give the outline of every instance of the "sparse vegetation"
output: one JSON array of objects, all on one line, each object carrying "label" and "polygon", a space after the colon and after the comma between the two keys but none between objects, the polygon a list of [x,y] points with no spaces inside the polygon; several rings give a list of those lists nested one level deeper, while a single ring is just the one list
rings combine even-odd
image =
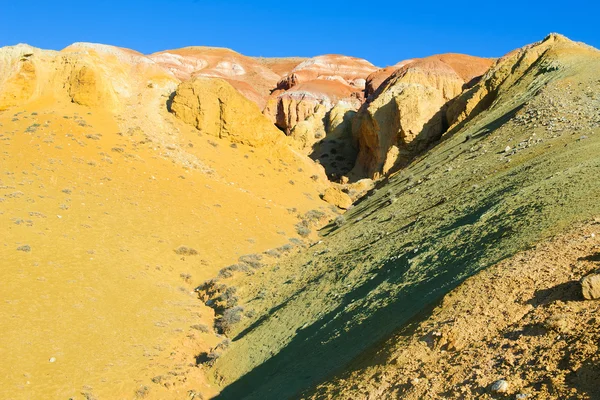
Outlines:
[{"label": "sparse vegetation", "polygon": [[311,231],[311,229],[307,227],[302,223],[304,222],[300,222],[295,225],[296,231],[301,237],[307,237],[310,235]]},{"label": "sparse vegetation", "polygon": [[219,271],[218,276],[221,278],[229,278],[233,276],[235,271],[236,272],[244,272],[248,274],[252,274],[252,271],[248,265],[244,263],[240,263],[231,265],[228,266],[223,268]]},{"label": "sparse vegetation", "polygon": [[37,130],[41,125],[39,123],[35,123],[31,125],[24,131],[27,133],[35,133]]},{"label": "sparse vegetation", "polygon": [[277,258],[281,257],[281,252],[276,249],[270,249],[266,251],[263,253],[271,257]]},{"label": "sparse vegetation", "polygon": [[31,252],[31,248],[28,244],[17,247],[17,251],[27,252]]},{"label": "sparse vegetation", "polygon": [[198,251],[193,248],[185,246],[182,245],[175,249],[174,251],[177,255],[188,256],[198,255],[199,254]]},{"label": "sparse vegetation", "polygon": [[246,264],[250,266],[255,269],[261,268],[263,265],[261,261],[262,259],[262,255],[258,254],[248,254],[250,255],[246,255],[240,256],[238,260],[242,263]]},{"label": "sparse vegetation", "polygon": [[226,334],[230,333],[234,326],[241,321],[244,309],[240,305],[232,308],[225,310],[222,316],[215,322],[215,326],[220,333]]},{"label": "sparse vegetation", "polygon": [[148,386],[143,385],[135,391],[136,398],[145,398],[149,393],[150,389]]},{"label": "sparse vegetation", "polygon": [[207,325],[203,324],[196,324],[191,326],[192,329],[197,330],[203,333],[208,333],[210,332],[210,328]]}]

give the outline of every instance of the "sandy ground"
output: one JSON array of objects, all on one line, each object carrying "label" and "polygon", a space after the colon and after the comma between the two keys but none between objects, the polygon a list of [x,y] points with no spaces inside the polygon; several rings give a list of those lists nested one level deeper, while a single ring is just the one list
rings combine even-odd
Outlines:
[{"label": "sandy ground", "polygon": [[[233,149],[228,141],[202,136],[172,118],[161,126],[154,126],[141,112],[120,116],[68,103],[41,100],[21,108],[13,108],[0,113],[0,277],[0,317],[3,326],[0,335],[0,399],[54,398],[121,399],[142,398],[183,398],[193,391],[209,395],[214,392],[195,363],[195,355],[221,341],[212,330],[212,310],[198,301],[193,288],[242,255],[280,246],[296,235],[297,214],[327,205],[319,199],[319,187],[295,161],[271,149],[256,149],[239,145]],[[180,245],[197,250],[195,255],[175,254]],[[208,332],[190,327],[206,324]]]}]

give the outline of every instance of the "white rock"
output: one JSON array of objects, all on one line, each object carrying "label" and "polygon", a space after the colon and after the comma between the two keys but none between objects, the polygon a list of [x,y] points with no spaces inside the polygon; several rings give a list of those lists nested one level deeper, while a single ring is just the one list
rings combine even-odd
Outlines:
[{"label": "white rock", "polygon": [[499,380],[495,382],[494,382],[491,387],[491,391],[495,393],[506,393],[508,390],[509,386],[507,381],[503,380]]},{"label": "white rock", "polygon": [[50,363],[53,363],[57,360],[56,359],[55,357],[51,357],[49,360]]}]

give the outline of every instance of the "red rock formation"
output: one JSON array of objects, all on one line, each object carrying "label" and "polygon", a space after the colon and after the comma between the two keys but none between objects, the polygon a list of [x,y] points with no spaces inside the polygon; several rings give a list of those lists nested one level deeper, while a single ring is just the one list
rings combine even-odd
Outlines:
[{"label": "red rock formation", "polygon": [[[256,58],[248,57],[229,49],[209,47],[188,47],[180,49],[169,50],[151,54],[149,58],[175,74],[180,80],[184,81],[196,76],[217,77],[227,81],[247,98],[254,102],[262,109],[271,91],[276,85],[281,76],[273,71],[263,62]],[[278,65],[285,70],[285,66]],[[277,61],[272,64],[277,65]]]},{"label": "red rock formation", "polygon": [[277,126],[289,135],[295,126],[315,113],[319,106],[324,106],[328,112],[338,101],[343,100],[353,104],[358,108],[362,102],[366,77],[377,69],[366,60],[357,58],[337,55],[325,55],[312,58],[303,62],[298,65],[278,82],[276,89],[269,99],[264,112]]}]

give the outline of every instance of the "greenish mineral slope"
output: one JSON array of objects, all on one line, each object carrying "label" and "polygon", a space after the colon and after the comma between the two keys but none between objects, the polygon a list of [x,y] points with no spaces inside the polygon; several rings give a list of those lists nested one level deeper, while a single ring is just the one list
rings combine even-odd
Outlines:
[{"label": "greenish mineral slope", "polygon": [[210,362],[213,379],[223,387],[220,399],[293,399],[336,372],[343,371],[348,363],[397,331],[470,276],[578,223],[600,213],[600,86],[600,51],[552,34],[543,41],[514,52],[499,60],[475,87],[456,100],[454,127],[433,147],[399,173],[390,177],[350,210],[338,224],[331,224],[322,230],[322,240],[305,251],[251,276],[239,273],[218,283],[236,287],[240,305],[244,307],[245,316],[228,334],[232,341],[229,347]]}]

